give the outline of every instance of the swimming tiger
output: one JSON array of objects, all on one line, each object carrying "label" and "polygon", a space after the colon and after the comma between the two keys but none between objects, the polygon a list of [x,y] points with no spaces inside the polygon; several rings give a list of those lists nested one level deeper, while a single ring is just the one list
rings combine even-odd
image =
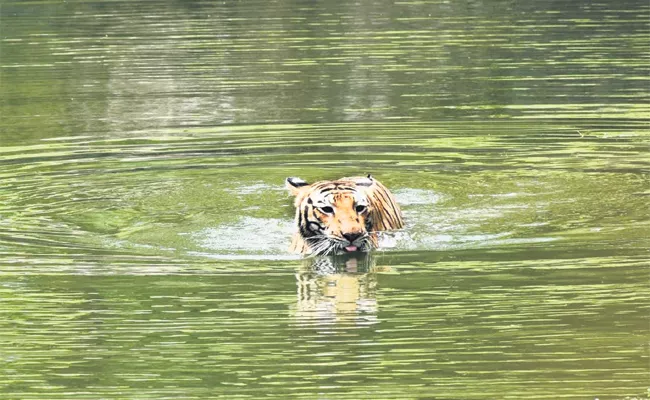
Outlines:
[{"label": "swimming tiger", "polygon": [[286,179],[286,186],[295,198],[297,231],[293,237],[290,251],[303,254],[326,255],[354,252],[366,252],[378,245],[377,232],[386,230],[399,229],[404,226],[402,213],[394,197],[386,187],[369,175],[365,177],[352,177],[329,181],[322,181],[310,184],[299,178],[291,177]]}]

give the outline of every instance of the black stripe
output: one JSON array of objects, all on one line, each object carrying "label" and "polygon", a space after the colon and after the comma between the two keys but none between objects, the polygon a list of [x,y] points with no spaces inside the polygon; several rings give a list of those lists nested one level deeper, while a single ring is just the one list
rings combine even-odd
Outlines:
[{"label": "black stripe", "polygon": [[307,238],[314,235],[310,232],[308,230],[301,226],[299,230],[301,235],[303,238]]},{"label": "black stripe", "polygon": [[[389,222],[392,226],[389,227],[391,228],[397,228],[399,224],[397,223],[396,219],[390,213],[388,209],[388,207],[386,207],[386,211],[387,211],[386,215],[388,218]],[[389,205],[393,212],[393,214],[397,214],[397,212],[394,207],[392,203],[393,202],[388,201],[384,195],[381,191],[377,191],[376,193],[383,199],[384,203],[388,203],[386,204]]]},{"label": "black stripe", "polygon": [[298,227],[304,226],[303,225],[305,221],[303,220],[302,213],[299,212],[299,211],[295,214],[297,214],[298,223]]},{"label": "black stripe", "polygon": [[[395,203],[391,200],[389,195],[383,191],[380,192],[380,194],[385,200],[386,198],[386,203],[390,206],[393,211],[393,214],[397,219],[400,214],[395,207]],[[394,227],[397,227],[397,223],[396,226]]]},{"label": "black stripe", "polygon": [[303,224],[299,225],[301,226],[301,230],[307,224],[309,220],[308,211],[308,207],[304,207],[303,214]]}]

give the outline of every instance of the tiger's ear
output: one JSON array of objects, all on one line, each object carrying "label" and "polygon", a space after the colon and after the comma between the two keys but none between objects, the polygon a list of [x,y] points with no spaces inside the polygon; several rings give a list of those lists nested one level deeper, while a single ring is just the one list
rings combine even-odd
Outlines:
[{"label": "tiger's ear", "polygon": [[368,187],[373,185],[374,184],[374,180],[372,176],[369,174],[368,173],[367,177],[356,178],[355,180],[355,184],[359,186],[364,186]]},{"label": "tiger's ear", "polygon": [[296,196],[300,191],[302,189],[305,187],[309,186],[309,183],[299,178],[295,177],[290,177],[285,179],[285,185],[286,187],[292,195]]}]

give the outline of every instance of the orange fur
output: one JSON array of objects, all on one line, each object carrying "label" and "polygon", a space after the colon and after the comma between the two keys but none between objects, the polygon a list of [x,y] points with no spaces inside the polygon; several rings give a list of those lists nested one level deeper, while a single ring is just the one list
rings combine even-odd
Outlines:
[{"label": "orange fur", "polygon": [[[326,247],[310,244],[316,242],[308,235],[324,235],[336,243],[346,242],[346,238],[360,237],[365,238],[363,242],[364,250],[377,247],[377,232],[403,228],[404,224],[401,210],[391,192],[381,183],[369,176],[344,178],[332,181],[322,181],[310,184],[296,178],[287,178],[287,186],[295,198],[297,230],[292,239],[290,251],[303,254],[327,251]],[[362,211],[359,207],[366,207]],[[345,245],[337,244],[341,248]]]}]

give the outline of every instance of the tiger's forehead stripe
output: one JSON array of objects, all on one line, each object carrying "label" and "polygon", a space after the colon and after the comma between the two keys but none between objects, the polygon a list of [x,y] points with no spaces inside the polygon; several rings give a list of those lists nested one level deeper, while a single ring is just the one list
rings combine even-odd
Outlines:
[{"label": "tiger's forehead stripe", "polygon": [[350,199],[355,202],[359,201],[363,201],[363,199],[356,190],[332,190],[325,193],[319,193],[322,197],[316,202],[320,203],[324,202],[328,202],[332,204],[340,203],[346,199]]},{"label": "tiger's forehead stripe", "polygon": [[342,192],[338,192],[336,193],[331,193],[331,195],[330,195],[334,203],[335,202],[339,202],[343,200],[345,198],[350,198],[350,197],[354,199],[355,196],[353,194]]},{"label": "tiger's forehead stripe", "polygon": [[339,183],[341,184],[324,183],[322,184],[318,184],[314,185],[314,189],[321,192],[322,193],[333,191],[356,191],[357,189],[356,187],[345,184]]},{"label": "tiger's forehead stripe", "polygon": [[350,195],[354,197],[359,193],[356,187],[352,186],[348,183],[340,183],[324,182],[321,184],[316,184],[313,186],[314,190],[314,194],[321,198],[319,200],[323,201],[328,198],[332,198],[332,200],[337,201],[341,196],[345,194]]}]

